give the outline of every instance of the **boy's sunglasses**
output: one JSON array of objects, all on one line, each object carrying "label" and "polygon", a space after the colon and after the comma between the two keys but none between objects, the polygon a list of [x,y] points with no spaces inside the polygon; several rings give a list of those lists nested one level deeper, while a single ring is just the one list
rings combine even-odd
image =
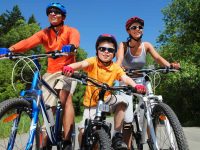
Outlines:
[{"label": "boy's sunglasses", "polygon": [[113,48],[102,47],[98,47],[98,50],[102,52],[105,52],[106,50],[110,53],[114,53],[115,51],[115,49]]},{"label": "boy's sunglasses", "polygon": [[130,30],[132,30],[141,29],[139,30],[143,29],[143,26],[133,26],[128,29]]},{"label": "boy's sunglasses", "polygon": [[62,14],[60,10],[53,9],[49,9],[47,13],[48,15],[52,13],[56,14],[54,15],[58,15]]}]

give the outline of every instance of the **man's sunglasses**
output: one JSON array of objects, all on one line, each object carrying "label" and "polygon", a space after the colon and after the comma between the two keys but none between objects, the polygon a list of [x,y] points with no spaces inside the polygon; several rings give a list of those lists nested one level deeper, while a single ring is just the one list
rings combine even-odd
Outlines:
[{"label": "man's sunglasses", "polygon": [[54,15],[59,15],[63,13],[59,10],[53,9],[49,9],[47,13],[48,15],[52,13],[56,14]]},{"label": "man's sunglasses", "polygon": [[128,29],[130,30],[132,30],[141,29],[139,30],[143,29],[143,26],[133,26]]},{"label": "man's sunglasses", "polygon": [[102,47],[98,47],[98,50],[102,52],[105,52],[106,50],[110,53],[114,53],[115,51],[115,49],[113,48]]}]

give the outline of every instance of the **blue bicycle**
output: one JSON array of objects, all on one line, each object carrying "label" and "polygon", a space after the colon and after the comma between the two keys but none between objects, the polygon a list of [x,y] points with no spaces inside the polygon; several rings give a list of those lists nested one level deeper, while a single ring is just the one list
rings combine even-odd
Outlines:
[{"label": "blue bicycle", "polygon": [[[41,132],[44,131],[44,125],[45,127],[45,131],[47,135],[48,139],[48,145],[50,150],[52,146],[56,146],[58,150],[63,150],[63,139],[62,118],[63,110],[61,104],[61,102],[58,97],[58,93],[52,88],[41,78],[40,71],[40,66],[37,58],[46,57],[59,57],[65,55],[69,55],[74,52],[68,53],[61,53],[60,51],[56,51],[51,53],[45,54],[26,56],[14,54],[11,53],[0,59],[17,59],[16,65],[20,62],[25,62],[21,72],[23,72],[24,68],[28,66],[33,72],[33,77],[30,89],[21,91],[20,97],[7,100],[3,101],[0,105],[0,150],[8,149],[6,150],[21,149],[29,150],[34,149],[41,149],[43,142],[43,138]],[[57,104],[56,108],[55,115],[53,115],[52,111],[48,105],[45,105],[42,94],[41,85],[48,89],[57,99]],[[75,146],[75,130],[73,130],[71,136],[72,146],[73,150]],[[33,71],[33,65],[35,69]]]}]

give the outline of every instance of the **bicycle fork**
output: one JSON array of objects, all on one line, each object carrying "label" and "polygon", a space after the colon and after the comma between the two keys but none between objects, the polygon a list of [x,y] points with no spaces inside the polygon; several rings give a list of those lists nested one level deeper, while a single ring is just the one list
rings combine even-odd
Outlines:
[{"label": "bicycle fork", "polygon": [[[145,108],[144,112],[145,110],[144,114],[145,112],[145,117],[143,125],[145,125],[147,127],[148,131],[148,136],[151,138],[149,139],[151,140],[147,141],[150,148],[154,150],[159,150],[159,148],[155,132],[152,120],[153,120],[151,114],[151,106],[147,104],[148,102],[148,101],[147,97],[144,97],[144,104],[147,105],[143,108]],[[144,135],[145,135],[145,133],[141,134]],[[150,136],[149,134],[150,132]],[[146,130],[145,131],[146,133]]]}]

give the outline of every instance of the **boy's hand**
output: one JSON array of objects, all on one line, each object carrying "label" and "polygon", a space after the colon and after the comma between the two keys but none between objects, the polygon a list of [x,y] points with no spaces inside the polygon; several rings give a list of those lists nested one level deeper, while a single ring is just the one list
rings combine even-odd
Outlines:
[{"label": "boy's hand", "polygon": [[64,66],[63,69],[63,74],[67,76],[71,76],[74,72],[74,69],[72,67],[68,66]]},{"label": "boy's hand", "polygon": [[138,84],[135,86],[135,88],[137,92],[137,93],[144,94],[146,93],[146,87],[144,85]]}]

